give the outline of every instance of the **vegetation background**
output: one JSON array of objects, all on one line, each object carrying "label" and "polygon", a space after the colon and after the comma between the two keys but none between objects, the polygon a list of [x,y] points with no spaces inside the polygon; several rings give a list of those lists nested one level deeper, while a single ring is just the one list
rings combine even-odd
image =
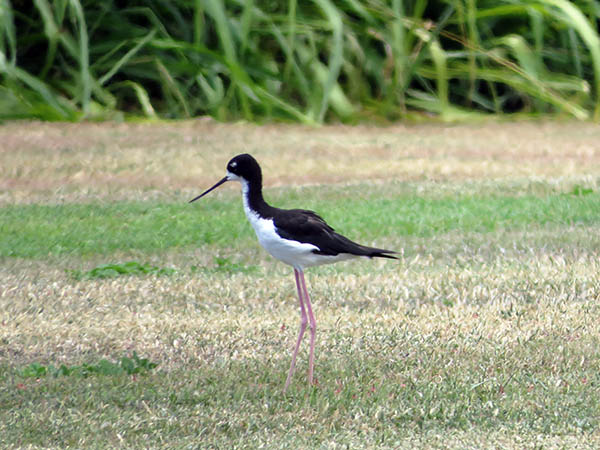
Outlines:
[{"label": "vegetation background", "polygon": [[289,120],[312,124],[327,121],[395,120],[414,116],[414,112],[432,113],[446,120],[467,119],[486,113],[534,115],[552,113],[584,119],[600,117],[600,40],[598,36],[600,2],[588,0],[419,0],[407,2],[401,0],[291,1],[250,0],[102,1],[83,0],[0,0],[0,118],[37,118],[49,120],[70,120],[116,118],[130,114],[175,119],[209,114],[219,120]]}]

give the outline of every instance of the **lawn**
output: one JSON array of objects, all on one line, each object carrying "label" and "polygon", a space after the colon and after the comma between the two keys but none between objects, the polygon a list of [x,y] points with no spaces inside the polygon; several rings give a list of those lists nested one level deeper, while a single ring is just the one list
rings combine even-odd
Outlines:
[{"label": "lawn", "polygon": [[[96,447],[229,448],[598,448],[600,444],[600,275],[600,129],[593,124],[561,122],[487,123],[472,125],[433,124],[386,127],[222,125],[207,120],[173,123],[91,124],[8,123],[0,126],[0,441],[2,448]],[[269,257],[258,244],[242,210],[238,185],[230,183],[192,205],[186,202],[222,178],[228,158],[242,152],[252,153],[263,165],[266,199],[277,206],[313,208],[337,230],[359,242],[398,250],[399,261],[359,260],[307,270],[307,280],[317,321],[315,386],[307,386],[308,338],[301,348],[296,374],[286,395],[282,391],[300,318],[291,269]]]}]

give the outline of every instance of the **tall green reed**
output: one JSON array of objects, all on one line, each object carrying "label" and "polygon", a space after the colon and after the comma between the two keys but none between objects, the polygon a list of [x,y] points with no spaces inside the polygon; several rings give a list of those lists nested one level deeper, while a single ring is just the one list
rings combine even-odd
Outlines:
[{"label": "tall green reed", "polygon": [[400,119],[419,112],[435,113],[445,120],[459,120],[487,113],[560,114],[583,119],[600,119],[600,41],[596,27],[600,13],[599,1],[535,0],[440,0],[434,1],[372,0],[336,2],[329,0],[270,2],[262,0],[205,0],[162,2],[144,0],[124,5],[116,1],[68,0],[35,0],[31,2],[0,0],[0,118],[33,117],[49,120],[69,120],[115,118],[128,114],[170,118],[210,115],[220,120],[290,120],[310,124],[341,120]]}]

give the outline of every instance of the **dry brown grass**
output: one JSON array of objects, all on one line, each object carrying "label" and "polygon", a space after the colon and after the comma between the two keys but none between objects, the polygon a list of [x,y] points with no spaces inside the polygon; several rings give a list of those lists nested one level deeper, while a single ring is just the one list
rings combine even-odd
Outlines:
[{"label": "dry brown grass", "polygon": [[[533,250],[527,254],[510,253],[503,258],[488,258],[484,264],[448,267],[428,255],[407,260],[375,263],[370,272],[352,272],[352,262],[342,266],[343,271],[323,270],[308,276],[318,324],[316,404],[295,397],[294,413],[289,412],[286,400],[277,393],[283,383],[298,324],[298,311],[290,271],[263,258],[261,274],[181,274],[169,277],[131,277],[97,281],[73,281],[62,271],[40,262],[17,261],[1,270],[0,340],[3,344],[0,362],[20,367],[31,362],[69,365],[135,351],[161,364],[154,388],[176,393],[189,391],[201,400],[207,381],[201,375],[210,372],[224,381],[221,390],[225,400],[233,382],[247,388],[245,405],[235,401],[231,410],[207,406],[199,400],[186,405],[176,421],[191,431],[170,438],[168,442],[199,442],[194,430],[203,429],[210,442],[227,442],[220,428],[250,421],[264,413],[267,426],[271,412],[294,427],[298,442],[316,435],[321,442],[351,439],[357,448],[375,446],[377,419],[343,411],[354,406],[367,408],[369,389],[395,391],[404,385],[440,385],[440,393],[454,382],[493,393],[487,414],[497,414],[498,408],[546,418],[561,396],[576,403],[580,386],[595,383],[598,359],[600,268],[596,255],[583,252],[560,255]],[[525,421],[521,424],[508,421],[493,430],[430,427],[423,431],[410,426],[385,448],[576,448],[593,448],[600,443],[599,433],[530,431]],[[105,432],[112,437],[132,428],[160,430],[165,424],[165,406],[145,399],[128,420],[121,420],[119,411]],[[395,396],[376,400],[382,418],[393,416],[403,401]],[[251,447],[286,441],[272,432],[251,434]],[[306,357],[304,346],[292,390],[303,391],[305,381]],[[340,389],[354,392],[359,399],[328,406]],[[404,407],[420,411],[417,397]],[[334,430],[340,426],[346,431],[336,439]],[[267,372],[268,387],[260,385]],[[503,400],[505,389],[513,400]],[[377,361],[378,368],[371,367],[369,361]],[[264,400],[260,392],[271,392]],[[544,401],[546,391],[553,399]],[[204,258],[197,254],[185,258]]]},{"label": "dry brown grass", "polygon": [[10,123],[0,126],[0,178],[1,200],[5,202],[53,201],[84,199],[92,195],[130,197],[167,194],[179,189],[195,192],[220,178],[227,160],[237,153],[250,152],[259,159],[267,175],[265,181],[270,186],[374,180],[448,180],[529,177],[579,177],[600,173],[600,131],[596,125],[584,123],[538,122],[462,125],[435,124],[381,127],[359,126],[328,126],[313,129],[290,125],[273,125],[219,124],[207,119],[174,123],[120,124],[94,123],[76,124]]},{"label": "dry brown grass", "polygon": [[[192,364],[202,366],[225,357],[287,360],[299,320],[291,272],[282,266],[264,259],[262,274],[221,274],[209,273],[183,274],[167,277],[131,277],[89,281],[76,281],[63,271],[43,263],[22,261],[3,267],[0,276],[4,287],[0,293],[0,341],[5,342],[0,359],[19,366],[33,361],[79,362],[91,354],[109,356],[137,349],[159,361],[165,370]],[[321,348],[334,348],[336,343],[328,340],[338,332],[357,337],[373,329],[406,328],[413,336],[434,335],[441,342],[456,340],[460,346],[469,347],[473,335],[485,336],[491,346],[509,346],[536,336],[552,336],[571,345],[578,340],[600,335],[600,324],[595,318],[600,307],[597,302],[600,290],[599,267],[595,254],[548,255],[532,253],[487,260],[484,264],[449,267],[428,255],[398,262],[371,262],[367,273],[348,271],[353,263],[345,264],[343,272],[325,269],[308,276],[321,334]]]}]

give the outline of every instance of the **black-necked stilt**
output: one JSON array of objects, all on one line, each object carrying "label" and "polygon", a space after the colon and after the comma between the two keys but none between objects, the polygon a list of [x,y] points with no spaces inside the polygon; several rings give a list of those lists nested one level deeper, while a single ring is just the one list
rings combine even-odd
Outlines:
[{"label": "black-necked stilt", "polygon": [[318,215],[313,211],[297,209],[286,210],[273,207],[266,203],[262,194],[262,175],[260,166],[250,154],[241,154],[230,160],[227,166],[227,175],[212,187],[190,201],[190,203],[199,199],[227,181],[239,181],[242,185],[244,211],[257,236],[260,243],[271,255],[294,268],[295,277],[301,312],[301,325],[284,389],[287,390],[294,372],[298,350],[308,322],[311,328],[308,381],[311,386],[313,379],[314,353],[316,325],[303,273],[305,268],[318,265],[331,263],[357,257],[379,257],[397,259],[392,251],[360,245],[337,233]]}]

